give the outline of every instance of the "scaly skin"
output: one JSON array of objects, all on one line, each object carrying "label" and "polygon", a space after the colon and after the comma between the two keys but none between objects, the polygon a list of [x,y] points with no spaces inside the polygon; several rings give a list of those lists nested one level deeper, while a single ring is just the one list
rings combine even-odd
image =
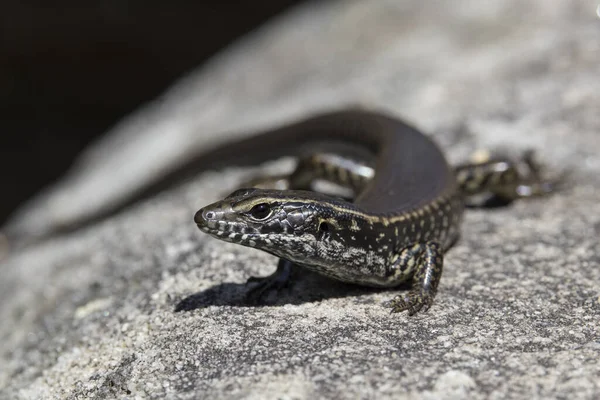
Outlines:
[{"label": "scaly skin", "polygon": [[[443,270],[443,254],[458,238],[465,203],[473,196],[485,195],[509,202],[518,198],[547,194],[554,189],[553,182],[542,180],[538,169],[528,158],[516,163],[503,159],[463,165],[452,169],[446,165],[436,147],[410,128],[400,125],[399,138],[407,145],[419,143],[415,151],[421,156],[429,154],[430,159],[416,157],[404,147],[399,146],[407,160],[414,159],[414,165],[404,162],[395,169],[380,175],[378,165],[391,163],[386,159],[368,163],[348,159],[338,155],[317,153],[299,160],[297,168],[290,176],[273,177],[266,181],[281,185],[284,180],[288,188],[283,190],[265,189],[240,189],[225,198],[199,210],[193,219],[201,230],[221,240],[259,249],[282,258],[275,274],[262,279],[251,278],[262,283],[249,293],[249,300],[258,300],[267,290],[282,288],[290,274],[290,267],[296,265],[344,282],[377,287],[394,287],[406,281],[413,282],[409,292],[396,296],[390,303],[393,312],[407,311],[410,315],[427,310],[432,305]],[[365,129],[365,136],[372,127],[386,146],[396,146],[393,129],[394,121],[368,114],[351,115],[341,115],[343,125],[356,135],[356,126]],[[354,193],[349,200],[309,190],[316,180],[326,180],[350,189]],[[338,128],[336,121],[340,114],[319,120],[309,120],[305,125],[309,131],[326,127],[325,133]],[[412,174],[431,177],[432,183],[413,181]],[[438,172],[445,177],[439,178],[426,168],[433,159]],[[291,136],[296,137],[303,127],[301,122]],[[393,186],[396,175],[398,184]]]}]

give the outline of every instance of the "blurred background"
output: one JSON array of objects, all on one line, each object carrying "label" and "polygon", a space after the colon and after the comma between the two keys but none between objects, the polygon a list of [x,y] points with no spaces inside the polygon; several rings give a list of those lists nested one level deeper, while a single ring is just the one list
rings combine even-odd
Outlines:
[{"label": "blurred background", "polygon": [[76,155],[88,144],[137,107],[159,95],[177,78],[196,67],[236,39],[301,1],[293,0],[174,2],[144,0],[54,1],[51,6],[44,1],[3,0],[0,15],[0,176],[2,180],[0,200],[0,226],[19,204],[58,178],[68,169]]}]

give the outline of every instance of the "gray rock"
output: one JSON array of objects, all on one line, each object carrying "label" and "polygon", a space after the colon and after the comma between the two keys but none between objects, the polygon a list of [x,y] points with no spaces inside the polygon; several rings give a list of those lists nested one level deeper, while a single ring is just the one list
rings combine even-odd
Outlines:
[{"label": "gray rock", "polygon": [[[0,264],[0,319],[0,398],[401,398],[564,398],[591,399],[600,397],[600,279],[598,235],[600,231],[599,185],[600,22],[591,3],[584,1],[423,2],[381,1],[326,2],[306,4],[246,38],[196,72],[175,85],[170,91],[114,128],[103,141],[91,148],[68,177],[23,208],[5,229],[25,237],[51,235],[33,246],[13,248]],[[206,146],[308,114],[349,104],[386,110],[402,116],[432,134],[456,162],[478,147],[533,148],[556,170],[573,169],[570,188],[554,196],[493,210],[468,211],[460,243],[447,254],[444,275],[436,303],[429,312],[418,316],[392,315],[381,304],[395,292],[364,290],[308,274],[266,307],[248,307],[239,304],[248,275],[266,275],[274,269],[273,256],[214,240],[198,232],[191,219],[196,209],[233,189],[250,172],[237,169],[200,173],[191,181],[153,197],[114,216],[68,234],[53,233],[56,228],[90,215],[126,198],[153,177],[167,172],[183,157],[190,157]]]}]

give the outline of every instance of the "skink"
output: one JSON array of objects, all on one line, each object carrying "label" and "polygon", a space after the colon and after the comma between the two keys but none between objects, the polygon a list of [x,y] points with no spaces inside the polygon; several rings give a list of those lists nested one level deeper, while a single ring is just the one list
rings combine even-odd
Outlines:
[{"label": "skink", "polygon": [[[509,200],[546,193],[552,190],[551,183],[540,179],[533,169],[523,174],[523,167],[505,160],[495,160],[451,168],[439,148],[430,138],[399,119],[377,112],[350,110],[325,114],[257,135],[216,151],[212,156],[252,154],[256,159],[267,160],[312,146],[316,149],[313,156],[302,158],[289,180],[291,189],[283,190],[251,188],[237,190],[223,199],[200,209],[193,218],[200,230],[222,240],[263,250],[281,258],[277,271],[267,278],[250,278],[261,283],[249,293],[251,297],[259,297],[268,290],[282,286],[290,276],[290,269],[296,265],[344,282],[377,287],[393,287],[407,281],[411,281],[411,289],[396,296],[390,303],[393,312],[407,311],[410,315],[429,309],[434,299],[442,273],[444,254],[458,238],[466,200],[471,196],[484,193]],[[307,190],[316,178],[330,180],[354,190],[353,201],[322,193]],[[332,149],[345,147],[359,147],[372,158],[374,177],[364,164],[329,155]],[[327,145],[327,153],[320,153],[323,144]]]}]

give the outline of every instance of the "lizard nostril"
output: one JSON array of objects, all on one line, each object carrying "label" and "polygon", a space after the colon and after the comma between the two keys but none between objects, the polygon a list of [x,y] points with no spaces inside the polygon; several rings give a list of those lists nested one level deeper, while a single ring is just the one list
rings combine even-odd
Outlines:
[{"label": "lizard nostril", "polygon": [[194,218],[195,223],[198,224],[202,225],[209,221],[213,218],[215,217],[215,213],[212,211],[207,211],[203,209],[200,209],[195,213]]}]

